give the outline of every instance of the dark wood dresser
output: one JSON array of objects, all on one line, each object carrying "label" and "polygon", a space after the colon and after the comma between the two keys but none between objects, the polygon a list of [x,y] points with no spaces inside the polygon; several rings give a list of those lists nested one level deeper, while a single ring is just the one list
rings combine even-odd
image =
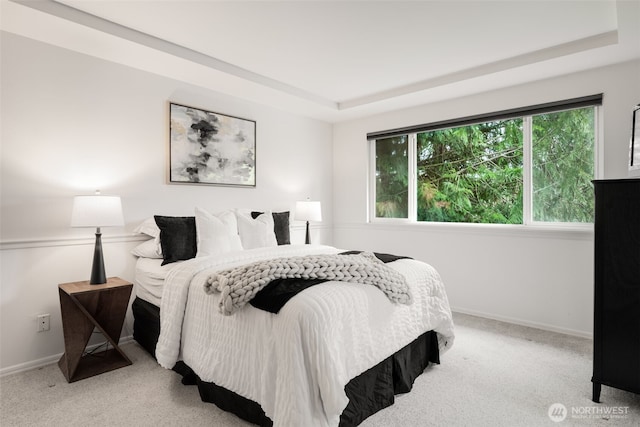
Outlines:
[{"label": "dark wood dresser", "polygon": [[640,179],[626,179],[622,180],[594,180],[595,196],[595,264],[594,325],[593,402],[600,402],[601,384],[640,394]]}]

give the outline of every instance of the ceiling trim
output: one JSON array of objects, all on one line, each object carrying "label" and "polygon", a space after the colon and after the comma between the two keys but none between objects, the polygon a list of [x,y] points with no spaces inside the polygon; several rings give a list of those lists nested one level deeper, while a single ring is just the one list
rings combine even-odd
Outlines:
[{"label": "ceiling trim", "polygon": [[[339,101],[330,99],[317,94],[260,74],[189,48],[131,28],[83,11],[56,0],[8,0],[13,3],[67,22],[91,29],[125,43],[131,43],[151,52],[157,52],[179,60],[187,61],[197,67],[219,73],[212,81],[219,82],[228,78],[246,83],[247,89],[244,97],[262,103],[272,102],[275,97],[284,101],[289,111],[310,115],[332,122],[381,111],[390,106],[400,105],[402,100],[412,99],[421,101],[437,99],[437,93],[457,87],[468,87],[472,82],[485,80],[495,75],[525,67],[572,56],[579,57],[581,53],[613,45],[624,46],[628,37],[628,29],[620,27],[620,17],[617,29],[488,63],[363,96]],[[618,15],[624,2],[617,1]],[[214,89],[226,93],[224,88],[218,87]],[[204,85],[201,78],[196,84]]]},{"label": "ceiling trim", "polygon": [[15,3],[91,28],[171,55],[247,80],[297,97],[334,110],[338,110],[338,103],[315,94],[224,61],[191,49],[99,17],[53,0],[30,1],[26,0],[9,0]]},{"label": "ceiling trim", "polygon": [[616,44],[618,43],[618,30],[611,31],[561,44],[478,66],[403,86],[369,95],[338,103],[338,109],[343,110],[426,90],[441,86],[487,75],[556,58]]}]

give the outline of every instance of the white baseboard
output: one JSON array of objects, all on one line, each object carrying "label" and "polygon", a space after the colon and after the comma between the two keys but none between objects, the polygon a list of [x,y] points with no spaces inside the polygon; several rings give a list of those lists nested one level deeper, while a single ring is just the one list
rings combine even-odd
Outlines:
[{"label": "white baseboard", "polygon": [[559,327],[543,323],[527,321],[520,319],[486,313],[474,310],[470,310],[458,307],[451,307],[451,311],[484,318],[533,328],[575,336],[584,338],[593,339],[593,334],[588,332]]},{"label": "white baseboard", "polygon": [[[30,370],[56,363],[62,357],[63,353],[58,354],[35,360],[23,363],[0,369],[0,378],[13,374]],[[120,338],[119,345],[125,344],[133,340],[133,336],[128,336]],[[87,347],[86,350],[90,351],[104,344],[105,343],[99,343]]]}]

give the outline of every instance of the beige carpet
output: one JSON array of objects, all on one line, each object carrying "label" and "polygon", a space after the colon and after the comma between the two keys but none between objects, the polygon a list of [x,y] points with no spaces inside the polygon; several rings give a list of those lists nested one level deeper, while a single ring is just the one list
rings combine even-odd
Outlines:
[{"label": "beige carpet", "polygon": [[[366,420],[361,426],[368,427],[407,426],[528,426],[575,425],[640,426],[640,396],[603,386],[600,405],[591,402],[591,340],[584,339],[463,315],[455,314],[457,342],[441,359],[442,364],[429,367],[426,373],[417,379],[412,392],[396,397],[396,403]],[[196,387],[182,385],[178,374],[163,369],[134,342],[123,347],[134,363],[130,366],[68,385],[56,364],[0,378],[0,426],[245,426],[250,425],[210,404],[201,402]],[[552,421],[548,414],[551,404],[562,404],[566,409],[566,419],[557,423]]]}]

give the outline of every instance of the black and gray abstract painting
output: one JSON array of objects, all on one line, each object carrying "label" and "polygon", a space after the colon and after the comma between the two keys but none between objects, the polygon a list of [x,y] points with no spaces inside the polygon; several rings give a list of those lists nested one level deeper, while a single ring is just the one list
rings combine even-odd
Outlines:
[{"label": "black and gray abstract painting", "polygon": [[256,125],[254,121],[238,118],[172,103],[170,109],[170,182],[179,182],[230,185],[255,186],[255,145]]}]

